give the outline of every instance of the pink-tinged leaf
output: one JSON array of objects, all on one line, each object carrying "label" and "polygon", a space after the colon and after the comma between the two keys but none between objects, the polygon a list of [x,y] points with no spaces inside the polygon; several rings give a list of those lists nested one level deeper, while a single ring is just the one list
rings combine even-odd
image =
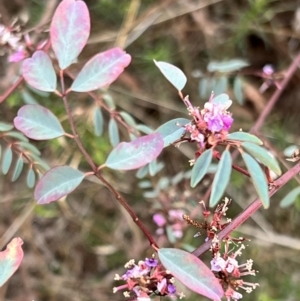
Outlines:
[{"label": "pink-tinged leaf", "polygon": [[22,65],[22,74],[26,82],[36,89],[43,91],[52,92],[56,90],[57,82],[57,77],[50,58],[44,51],[36,51],[31,58],[25,59]]},{"label": "pink-tinged leaf", "polygon": [[18,116],[14,120],[14,124],[17,129],[23,133],[28,137],[32,139],[39,140],[46,140],[56,138],[64,135],[64,131],[59,121],[55,115],[49,110],[39,105],[24,105],[18,112]]},{"label": "pink-tinged leaf", "polygon": [[20,265],[22,261],[23,257],[23,251],[21,245],[22,247],[23,242],[21,238],[13,238],[11,242],[9,243],[4,251],[0,252],[0,287],[13,275]]},{"label": "pink-tinged leaf", "polygon": [[164,146],[164,142],[162,137],[160,133],[153,133],[136,139],[129,143],[125,142],[120,143],[117,147],[112,150],[108,157],[106,162],[106,166],[113,169],[122,170],[130,170],[139,168],[156,159],[161,152]]},{"label": "pink-tinged leaf", "polygon": [[67,166],[59,166],[53,168],[46,173],[40,180],[37,185],[35,189],[34,196],[38,203],[39,204],[47,204],[51,202],[55,201],[70,193],[81,183],[85,176],[83,173],[71,167]]},{"label": "pink-tinged leaf", "polygon": [[50,36],[52,47],[57,58],[61,69],[65,69],[74,62],[86,44],[90,33],[90,18],[88,9],[84,1],[67,0],[63,0],[59,5],[56,10],[53,17],[50,28]]},{"label": "pink-tinged leaf", "polygon": [[198,258],[192,254],[182,250],[171,248],[163,248],[158,250],[158,255],[160,260],[165,268],[170,271],[173,276],[193,291],[210,299],[216,301],[220,301],[224,294],[222,287],[217,279],[209,268]]},{"label": "pink-tinged leaf", "polygon": [[131,56],[124,51],[120,48],[113,48],[109,50],[96,55],[88,61],[79,73],[71,86],[70,90],[78,92],[85,92],[94,90],[105,86],[110,84],[115,81],[124,70],[131,62]]}]

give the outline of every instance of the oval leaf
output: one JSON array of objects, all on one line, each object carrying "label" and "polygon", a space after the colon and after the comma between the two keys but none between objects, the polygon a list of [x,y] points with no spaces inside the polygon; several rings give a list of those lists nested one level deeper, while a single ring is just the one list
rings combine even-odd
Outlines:
[{"label": "oval leaf", "polygon": [[103,117],[101,109],[98,107],[96,107],[94,111],[94,120],[93,118],[94,124],[94,131],[96,136],[101,136],[103,132]]},{"label": "oval leaf", "polygon": [[230,72],[238,70],[247,66],[249,66],[249,64],[247,61],[240,59],[233,59],[231,60],[222,62],[218,61],[212,61],[208,64],[207,69],[210,72],[216,72],[214,71],[223,72]]},{"label": "oval leaf", "polygon": [[292,190],[284,197],[280,203],[280,207],[283,208],[284,208],[288,207],[294,203],[296,199],[300,194],[300,187],[297,187]]},{"label": "oval leaf", "polygon": [[23,257],[24,254],[21,245],[22,247],[23,242],[21,238],[13,238],[11,242],[9,243],[4,251],[0,252],[0,287],[13,275],[20,265],[22,261]]},{"label": "oval leaf", "polygon": [[6,132],[5,135],[6,136],[12,137],[24,142],[28,142],[29,141],[27,137],[25,137],[22,133],[15,131],[9,131],[11,132]]},{"label": "oval leaf", "polygon": [[163,248],[158,250],[158,255],[160,260],[165,268],[170,271],[173,276],[193,291],[206,297],[212,300],[220,301],[224,294],[222,287],[217,279],[211,270],[198,258],[194,255],[182,250],[171,248]]},{"label": "oval leaf", "polygon": [[111,143],[114,148],[120,141],[119,134],[119,132],[118,127],[116,122],[114,118],[111,118],[109,122],[108,129],[110,143]]},{"label": "oval leaf", "polygon": [[135,169],[139,168],[148,163],[156,159],[163,149],[164,141],[159,133],[154,133],[149,135],[143,136],[132,141],[128,143],[124,142],[120,143],[116,148],[115,147],[109,155],[106,162],[106,166],[113,169],[122,170],[128,170]]},{"label": "oval leaf", "polygon": [[269,168],[270,170],[274,171],[277,175],[281,175],[281,170],[276,160],[263,148],[252,143],[248,142],[245,142],[241,144],[241,145],[244,149],[263,164]]},{"label": "oval leaf", "polygon": [[161,72],[170,83],[179,91],[181,91],[184,87],[186,85],[187,79],[184,73],[177,67],[171,64],[164,62],[158,61],[160,62],[158,62],[154,60],[154,62]]},{"label": "oval leaf", "polygon": [[205,150],[197,159],[192,169],[191,178],[190,184],[193,188],[200,182],[207,172],[212,160],[213,153],[213,149],[211,148],[212,149]]},{"label": "oval leaf", "polygon": [[0,122],[0,129],[1,133],[3,131],[8,131],[12,129],[13,129],[13,125],[8,123],[2,122]]},{"label": "oval leaf", "polygon": [[2,165],[2,171],[4,175],[7,174],[10,168],[12,162],[12,158],[13,156],[11,147],[7,147],[5,151],[4,150]]},{"label": "oval leaf", "polygon": [[40,180],[37,185],[35,189],[34,196],[38,203],[39,204],[47,204],[57,200],[73,191],[82,181],[85,177],[84,173],[81,172],[71,167],[67,166],[58,166],[48,171]]},{"label": "oval leaf", "polygon": [[242,156],[248,170],[250,174],[255,188],[262,203],[264,207],[264,208],[268,208],[270,203],[269,201],[268,186],[266,178],[264,173],[259,165],[256,160],[246,153],[242,153]]},{"label": "oval leaf", "polygon": [[74,62],[86,44],[90,33],[90,18],[88,9],[84,1],[64,0],[58,6],[54,14],[50,27],[50,34],[51,44],[61,69],[65,69]]},{"label": "oval leaf", "polygon": [[236,97],[237,102],[241,105],[245,104],[244,103],[243,87],[243,83],[241,78],[240,77],[236,77],[234,81],[233,89],[235,97]]},{"label": "oval leaf", "polygon": [[234,132],[229,134],[226,136],[226,140],[232,140],[246,142],[250,142],[259,145],[263,145],[263,142],[257,137],[256,136],[249,133],[244,132],[240,131],[236,132]]},{"label": "oval leaf", "polygon": [[23,169],[24,162],[22,156],[20,156],[17,161],[15,167],[14,172],[12,178],[12,182],[16,181],[19,177]]},{"label": "oval leaf", "polygon": [[35,174],[34,170],[30,168],[28,172],[26,180],[27,184],[27,185],[29,188],[33,188],[35,184]]},{"label": "oval leaf", "polygon": [[84,66],[77,76],[72,85],[70,89],[77,92],[85,92],[95,90],[108,85],[115,81],[124,70],[131,62],[131,56],[124,51],[120,48],[114,48],[104,52],[98,54],[89,60]]},{"label": "oval leaf", "polygon": [[64,131],[60,123],[54,114],[49,110],[39,105],[24,105],[18,112],[18,116],[14,120],[14,124],[16,128],[22,132],[28,137],[32,139],[39,140],[44,140],[56,138],[64,135]]},{"label": "oval leaf", "polygon": [[177,140],[181,138],[185,131],[184,125],[185,125],[191,122],[189,120],[185,118],[176,118],[165,123],[156,129],[155,133],[156,132],[160,133],[164,141],[164,147],[166,147],[173,143]]},{"label": "oval leaf", "polygon": [[212,184],[212,191],[210,196],[209,205],[212,207],[216,205],[219,201],[224,193],[227,186],[229,182],[232,168],[232,159],[229,150],[225,150],[222,155]]},{"label": "oval leaf", "polygon": [[26,82],[30,85],[39,90],[45,91],[52,92],[56,90],[57,82],[57,77],[50,58],[44,51],[36,51],[31,58],[25,59],[22,65],[22,74]]}]

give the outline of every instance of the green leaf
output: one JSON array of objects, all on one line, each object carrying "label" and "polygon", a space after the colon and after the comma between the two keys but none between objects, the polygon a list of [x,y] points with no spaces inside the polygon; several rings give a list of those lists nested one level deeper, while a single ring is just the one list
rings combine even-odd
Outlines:
[{"label": "green leaf", "polygon": [[149,163],[149,172],[150,176],[154,176],[156,173],[157,160],[156,159],[154,160],[153,161]]},{"label": "green leaf", "polygon": [[24,60],[22,66],[22,74],[26,82],[30,85],[39,90],[48,92],[52,92],[56,90],[57,82],[57,77],[53,66],[52,61],[48,54],[43,51],[39,50],[34,52],[32,57]]},{"label": "green leaf", "polygon": [[288,207],[294,203],[297,198],[300,194],[300,187],[297,187],[292,190],[281,200],[280,205],[281,208],[285,208]]},{"label": "green leaf", "polygon": [[209,203],[210,207],[212,207],[216,205],[222,197],[229,182],[232,168],[232,159],[229,150],[225,150],[222,155],[212,184],[212,191],[210,197]]},{"label": "green leaf", "polygon": [[225,72],[230,72],[239,70],[247,66],[249,66],[249,64],[247,61],[239,59],[232,59],[232,60],[220,62],[221,61],[212,61],[208,64],[207,69],[210,72],[216,72],[214,71],[222,72],[227,73]]},{"label": "green leaf", "polygon": [[113,147],[114,147],[119,144],[120,140],[119,136],[119,132],[117,124],[114,118],[111,118],[109,122],[108,129],[110,143],[111,143]]},{"label": "green leaf", "polygon": [[149,164],[146,165],[139,168],[136,174],[136,177],[140,179],[144,178],[148,173],[149,171]]},{"label": "green leaf", "polygon": [[220,76],[222,77],[218,78],[216,82],[214,87],[213,88],[214,93],[217,95],[223,93],[225,93],[227,91],[228,85],[228,78],[224,76]]},{"label": "green leaf", "polygon": [[34,97],[26,90],[22,90],[24,91],[21,91],[21,96],[25,104],[38,104],[38,103]]},{"label": "green leaf", "polygon": [[177,140],[181,138],[185,131],[184,125],[185,125],[191,122],[189,119],[183,118],[177,118],[164,123],[154,131],[160,133],[164,141],[164,147],[166,147],[173,143]]},{"label": "green leaf", "polygon": [[106,166],[113,169],[122,170],[127,170],[136,169],[141,167],[151,162],[158,157],[161,152],[163,148],[163,140],[160,133],[155,133],[140,137],[130,142],[123,142],[119,144],[112,151],[109,155],[106,162]]},{"label": "green leaf", "polygon": [[123,120],[131,127],[135,127],[136,125],[136,123],[133,117],[129,114],[126,112],[122,111],[119,113]]},{"label": "green leaf", "polygon": [[57,166],[48,171],[45,175],[42,176],[35,189],[34,196],[38,203],[39,204],[47,204],[51,202],[55,201],[70,193],[81,183],[85,176],[85,174],[71,167],[67,166]]},{"label": "green leaf", "polygon": [[5,151],[4,150],[2,165],[2,171],[5,176],[8,172],[10,168],[12,161],[13,155],[11,147],[7,147]]},{"label": "green leaf", "polygon": [[17,237],[19,238],[13,238],[11,242],[9,243],[4,251],[0,252],[0,287],[13,275],[18,268],[21,263],[23,259],[24,254],[21,246],[22,246],[23,242],[21,238]]},{"label": "green leaf", "polygon": [[29,188],[33,188],[35,184],[35,174],[34,170],[30,168],[28,171],[26,182],[27,182],[27,185]]},{"label": "green leaf", "polygon": [[6,131],[5,136],[7,136],[18,139],[19,140],[25,142],[29,142],[28,138],[23,135],[22,133],[15,131],[9,131],[11,132],[7,132]]},{"label": "green leaf", "polygon": [[17,144],[19,145],[25,150],[38,156],[42,155],[41,154],[41,153],[35,146],[28,142],[24,142],[22,141]]},{"label": "green leaf", "polygon": [[240,141],[245,142],[250,142],[259,145],[263,145],[263,142],[257,137],[256,136],[249,133],[244,132],[240,131],[236,132],[234,132],[229,134],[226,136],[226,140]]},{"label": "green leaf", "polygon": [[234,81],[233,88],[234,94],[238,103],[241,105],[245,104],[244,103],[243,87],[243,83],[241,78],[237,76]]},{"label": "green leaf", "polygon": [[181,91],[184,87],[187,81],[187,79],[184,73],[177,67],[171,64],[164,62],[158,62],[154,60],[154,62],[161,72],[170,83],[179,91]]},{"label": "green leaf", "polygon": [[96,136],[101,136],[103,132],[103,117],[101,109],[98,107],[96,107],[94,111],[94,117],[93,122],[94,120],[94,132]]},{"label": "green leaf", "polygon": [[109,108],[109,109],[114,110],[116,109],[116,106],[114,100],[110,94],[104,94],[102,97],[104,101]]},{"label": "green leaf", "polygon": [[279,166],[276,160],[263,148],[252,143],[248,142],[243,142],[241,145],[245,150],[267,167],[278,175],[281,175],[281,171]]},{"label": "green leaf", "polygon": [[136,124],[136,129],[145,134],[150,134],[154,132],[155,131],[151,128],[147,126],[142,124],[138,124],[137,126]]},{"label": "green leaf", "polygon": [[224,294],[224,292],[218,280],[210,269],[198,258],[194,255],[182,250],[171,248],[162,248],[158,250],[158,256],[164,267],[171,272],[171,274],[183,284],[189,288],[193,291],[210,299],[216,301],[220,301]]},{"label": "green leaf", "polygon": [[242,157],[250,174],[255,188],[262,203],[265,209],[269,207],[270,200],[269,202],[268,186],[266,178],[264,173],[259,165],[255,159],[253,158],[248,154],[243,152]]},{"label": "green leaf", "polygon": [[19,156],[19,157],[16,163],[14,171],[12,178],[12,182],[16,181],[19,177],[23,169],[24,163],[22,156]]},{"label": "green leaf", "polygon": [[14,120],[14,124],[16,128],[22,132],[28,137],[32,139],[39,140],[46,140],[56,138],[64,135],[64,131],[59,121],[55,115],[49,110],[39,105],[24,105],[18,112],[18,116]]},{"label": "green leaf", "polygon": [[204,151],[197,159],[192,169],[190,185],[194,188],[202,179],[205,175],[211,163],[213,154],[213,149],[211,148],[209,149]]},{"label": "green leaf", "polygon": [[14,126],[11,124],[3,122],[0,122],[0,130],[1,132],[6,131],[11,131],[9,130],[13,129]]}]

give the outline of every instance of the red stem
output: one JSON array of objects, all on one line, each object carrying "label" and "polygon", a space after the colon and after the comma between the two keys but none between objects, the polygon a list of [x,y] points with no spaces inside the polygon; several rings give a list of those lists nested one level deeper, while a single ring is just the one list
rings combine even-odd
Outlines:
[{"label": "red stem", "polygon": [[[259,198],[252,203],[241,213],[224,229],[218,234],[218,238],[220,241],[222,240],[243,223],[254,213],[262,206],[262,204]],[[300,162],[293,167],[283,175],[279,179],[274,182],[274,186],[269,192],[269,196],[272,196],[290,180],[296,175],[300,172]],[[207,241],[207,242],[203,244],[192,253],[198,257],[208,250],[211,246],[211,241]]]},{"label": "red stem", "polygon": [[63,76],[63,70],[61,70],[60,73],[61,84],[63,97],[62,97],[71,127],[73,135],[74,135],[74,139],[82,153],[91,167],[95,175],[111,192],[115,197],[122,207],[127,211],[134,221],[144,234],[147,238],[149,242],[152,247],[158,248],[157,244],[152,237],[147,229],[134,212],[126,201],[102,175],[101,172],[93,161],[91,157],[87,152],[83,145],[83,144],[78,134],[73,118],[65,92],[65,88]]},{"label": "red stem", "polygon": [[18,80],[14,82],[0,97],[0,103],[1,103],[14,92],[17,87],[22,83],[24,78],[21,76],[17,79]]}]

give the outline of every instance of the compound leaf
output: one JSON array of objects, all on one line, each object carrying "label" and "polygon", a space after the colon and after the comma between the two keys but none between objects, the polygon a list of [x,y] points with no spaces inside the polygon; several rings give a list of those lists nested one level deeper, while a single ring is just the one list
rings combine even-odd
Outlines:
[{"label": "compound leaf", "polygon": [[243,142],[241,145],[244,149],[263,164],[269,168],[270,170],[274,171],[277,175],[281,175],[281,171],[279,166],[276,160],[263,148],[252,143],[248,142]]},{"label": "compound leaf", "polygon": [[130,142],[122,142],[115,148],[112,151],[109,155],[106,162],[106,166],[113,169],[122,170],[128,170],[135,169],[139,168],[148,163],[156,159],[161,152],[163,148],[164,143],[160,133],[155,133],[140,137]]},{"label": "compound leaf", "polygon": [[191,122],[189,120],[185,118],[177,118],[164,123],[154,131],[160,133],[164,141],[164,147],[166,147],[173,143],[177,140],[181,138],[185,131],[184,125],[185,125]]},{"label": "compound leaf", "polygon": [[18,116],[14,120],[14,124],[16,128],[22,132],[28,137],[32,139],[39,140],[46,140],[56,138],[64,135],[64,131],[59,121],[53,113],[49,110],[39,105],[24,105],[18,112]]},{"label": "compound leaf", "polygon": [[216,301],[220,301],[224,294],[224,292],[219,282],[211,270],[198,258],[194,255],[182,250],[171,248],[162,248],[158,250],[158,255],[160,260],[165,268],[170,271],[172,275],[182,283],[193,291],[210,299]]},{"label": "compound leaf", "polygon": [[200,182],[207,172],[212,160],[213,153],[213,149],[211,148],[209,149],[204,151],[197,159],[192,169],[191,178],[190,184],[193,188]]},{"label": "compound leaf", "polygon": [[131,62],[131,56],[124,51],[120,48],[113,48],[104,52],[103,52],[96,55],[87,62],[81,70],[74,81],[70,89],[77,92],[85,92],[95,90],[108,85],[115,81],[124,70]]},{"label": "compound leaf", "polygon": [[242,157],[250,174],[255,188],[262,203],[265,209],[269,207],[270,200],[269,202],[268,186],[266,178],[264,173],[259,165],[255,159],[248,154],[244,152],[243,154],[242,152]]},{"label": "compound leaf", "polygon": [[44,51],[39,51],[35,52],[31,58],[25,59],[22,65],[22,74],[26,82],[30,85],[39,90],[45,91],[52,92],[56,90],[57,82],[57,77],[50,58]]},{"label": "compound leaf", "polygon": [[232,168],[232,159],[229,150],[225,150],[222,155],[212,184],[212,191],[210,196],[209,205],[212,207],[216,205],[218,203],[222,196],[229,182]]},{"label": "compound leaf", "polygon": [[187,79],[184,73],[177,67],[169,63],[164,62],[160,61],[158,62],[154,60],[154,62],[161,72],[170,83],[179,91],[181,91],[184,87],[187,81]]},{"label": "compound leaf", "polygon": [[58,6],[54,14],[50,27],[50,34],[51,44],[56,57],[58,60],[60,69],[65,69],[75,61],[85,45],[88,39],[90,32],[90,18],[88,9],[84,1],[64,0]]},{"label": "compound leaf", "polygon": [[47,204],[51,202],[55,201],[70,193],[81,183],[85,176],[83,173],[71,167],[67,166],[59,166],[53,168],[43,175],[37,185],[35,189],[34,196],[38,203],[39,204]]},{"label": "compound leaf", "polygon": [[20,265],[22,261],[24,253],[23,252],[22,247],[21,247],[23,243],[22,239],[18,237],[19,238],[13,238],[11,242],[9,243],[4,251],[0,252],[0,287],[13,275]]}]

